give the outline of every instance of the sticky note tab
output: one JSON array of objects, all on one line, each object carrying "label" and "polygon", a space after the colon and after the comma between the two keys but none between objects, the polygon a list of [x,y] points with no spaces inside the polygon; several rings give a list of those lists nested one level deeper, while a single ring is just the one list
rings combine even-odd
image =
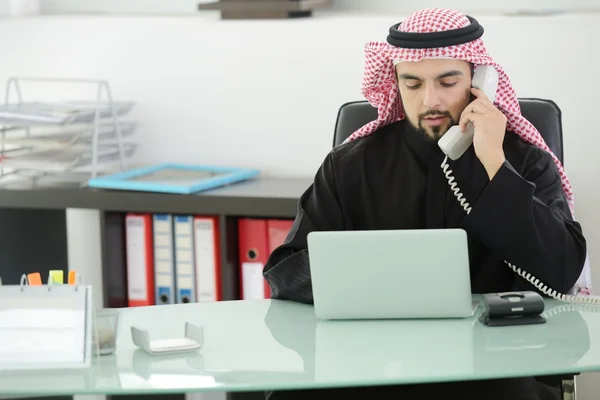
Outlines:
[{"label": "sticky note tab", "polygon": [[58,284],[63,284],[64,282],[64,274],[62,270],[52,270],[50,271],[49,272],[49,282],[47,283]]},{"label": "sticky note tab", "polygon": [[77,272],[72,270],[70,270],[68,276],[68,284],[70,285],[74,285],[76,284]]},{"label": "sticky note tab", "polygon": [[38,272],[34,273],[31,273],[27,275],[28,284],[32,286],[42,285],[42,283],[41,274]]}]

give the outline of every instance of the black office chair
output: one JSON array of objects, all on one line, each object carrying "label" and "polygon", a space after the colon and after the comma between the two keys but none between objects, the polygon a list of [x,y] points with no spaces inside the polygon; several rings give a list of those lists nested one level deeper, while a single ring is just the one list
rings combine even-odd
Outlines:
[{"label": "black office chair", "polygon": [[[564,164],[562,122],[562,114],[560,108],[551,100],[531,98],[518,99],[522,114],[536,127],[556,157]],[[354,101],[343,104],[339,110],[335,126],[333,145],[334,147],[340,144],[356,130],[371,121],[377,119],[377,110],[366,101]],[[575,375],[561,375],[557,376],[550,376],[538,377],[537,380],[552,386],[561,388],[563,395],[563,399],[575,400]]]}]

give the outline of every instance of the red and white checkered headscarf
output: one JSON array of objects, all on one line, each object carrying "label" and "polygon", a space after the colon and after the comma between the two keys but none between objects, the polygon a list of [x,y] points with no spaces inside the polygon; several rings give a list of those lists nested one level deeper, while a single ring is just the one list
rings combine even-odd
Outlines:
[{"label": "red and white checkered headscarf", "polygon": [[[371,105],[378,109],[378,118],[362,127],[350,135],[344,142],[348,142],[373,133],[384,126],[406,118],[404,112],[395,76],[395,64],[399,62],[416,62],[423,59],[434,58],[450,58],[463,60],[476,65],[491,65],[498,71],[499,82],[494,104],[507,116],[507,129],[520,136],[526,141],[543,149],[551,154],[560,174],[562,185],[571,211],[574,215],[574,198],[571,186],[561,162],[552,152],[537,129],[526,119],[522,116],[517,97],[509,79],[503,69],[488,53],[481,38],[468,43],[434,48],[400,48],[385,42],[368,42],[365,47],[366,56],[362,92]],[[399,26],[400,32],[429,33],[464,28],[471,24],[466,15],[453,10],[438,8],[428,8],[411,14]],[[591,286],[587,257],[586,264],[578,285],[583,294],[589,294]]]}]

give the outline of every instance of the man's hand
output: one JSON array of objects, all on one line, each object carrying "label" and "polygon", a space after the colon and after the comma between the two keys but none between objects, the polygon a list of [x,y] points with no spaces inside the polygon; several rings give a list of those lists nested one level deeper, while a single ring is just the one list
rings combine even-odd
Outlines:
[{"label": "man's hand", "polygon": [[477,98],[466,107],[461,116],[459,123],[460,128],[464,132],[469,122],[472,122],[474,126],[474,132],[473,145],[476,154],[486,170],[490,180],[492,179],[505,161],[505,157],[502,146],[505,134],[507,118],[500,110],[493,105],[481,90],[472,87],[472,92]]}]

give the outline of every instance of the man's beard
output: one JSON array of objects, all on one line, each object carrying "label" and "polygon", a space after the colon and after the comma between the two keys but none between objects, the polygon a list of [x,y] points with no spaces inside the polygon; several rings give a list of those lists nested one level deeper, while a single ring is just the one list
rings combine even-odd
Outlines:
[{"label": "man's beard", "polygon": [[[418,116],[418,124],[415,126],[414,122],[412,124],[415,129],[420,136],[429,141],[438,141],[452,125],[457,125],[457,123],[448,111],[443,112],[432,110]],[[442,125],[427,127],[423,125],[423,119],[430,116],[435,117],[441,117],[443,116],[448,118],[448,122]]]}]

